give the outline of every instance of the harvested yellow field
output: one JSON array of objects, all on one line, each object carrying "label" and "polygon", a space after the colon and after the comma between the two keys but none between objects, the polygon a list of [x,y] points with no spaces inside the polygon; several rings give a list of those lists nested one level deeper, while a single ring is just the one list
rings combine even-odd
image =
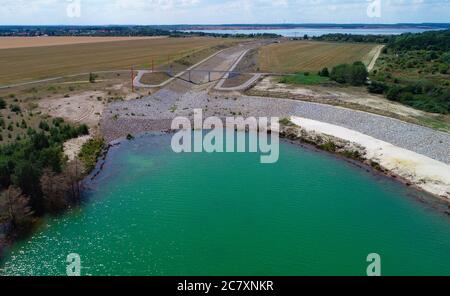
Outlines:
[{"label": "harvested yellow field", "polygon": [[73,37],[0,37],[0,49],[16,48],[27,47],[39,47],[46,46],[67,45],[74,44],[95,43],[103,42],[124,41],[153,39],[168,38],[163,36],[147,37],[81,37],[75,36]]},{"label": "harvested yellow field", "polygon": [[186,55],[191,55],[196,52],[211,48],[219,49],[222,45],[236,41],[230,39],[200,37],[196,38],[169,38],[130,40],[52,46],[38,47],[26,47],[0,50],[0,85],[24,82],[73,74],[124,69],[129,69],[132,65],[136,67],[150,68],[153,59],[155,67],[167,63],[168,59],[175,61]]},{"label": "harvested yellow field", "polygon": [[368,66],[376,52],[377,45],[373,44],[360,44],[338,43],[325,42],[303,41],[290,41],[277,44],[272,44],[264,47],[260,50],[259,61],[259,67],[262,72],[269,72],[292,73],[303,71],[318,71],[326,67],[330,68],[342,63],[351,63],[357,61],[362,61]]}]

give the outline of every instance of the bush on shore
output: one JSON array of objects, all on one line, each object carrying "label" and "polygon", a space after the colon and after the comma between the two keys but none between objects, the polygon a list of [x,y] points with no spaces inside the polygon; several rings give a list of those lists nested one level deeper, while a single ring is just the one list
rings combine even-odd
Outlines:
[{"label": "bush on shore", "polygon": [[98,157],[100,156],[103,151],[105,147],[105,143],[104,139],[100,138],[95,138],[97,139],[91,139],[83,145],[81,150],[79,156],[85,167],[86,173],[88,173],[92,171],[95,167],[97,162]]}]

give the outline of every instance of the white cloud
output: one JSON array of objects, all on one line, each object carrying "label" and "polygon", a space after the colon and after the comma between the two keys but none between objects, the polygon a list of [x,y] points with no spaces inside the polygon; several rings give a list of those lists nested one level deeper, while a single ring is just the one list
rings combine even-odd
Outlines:
[{"label": "white cloud", "polygon": [[[68,19],[66,13],[66,7],[70,0],[0,0],[0,24],[93,24],[159,24],[182,23],[269,23],[292,22],[300,23],[321,22],[335,23],[368,22],[376,21],[367,17],[366,12],[368,0],[81,0],[82,6],[82,17],[77,19]],[[379,22],[450,22],[450,0],[382,0],[382,18],[375,20]]]}]

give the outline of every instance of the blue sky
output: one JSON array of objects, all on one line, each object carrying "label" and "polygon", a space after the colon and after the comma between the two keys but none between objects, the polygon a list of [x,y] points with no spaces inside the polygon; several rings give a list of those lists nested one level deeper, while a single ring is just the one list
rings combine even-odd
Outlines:
[{"label": "blue sky", "polygon": [[[365,23],[431,22],[450,22],[450,0],[4,0],[0,0],[0,25],[63,24],[192,24],[258,23]],[[380,1],[379,17],[369,17],[367,11],[368,6],[374,1]],[[80,13],[78,14],[77,1],[80,3]]]}]

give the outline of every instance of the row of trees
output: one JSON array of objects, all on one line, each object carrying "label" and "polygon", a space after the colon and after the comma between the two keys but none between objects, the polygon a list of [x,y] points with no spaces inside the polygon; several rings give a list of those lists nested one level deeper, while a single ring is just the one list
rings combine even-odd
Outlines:
[{"label": "row of trees", "polygon": [[391,37],[388,43],[388,48],[397,52],[401,52],[415,50],[435,50],[450,51],[450,30],[439,30],[437,31],[428,31],[426,32],[413,34],[413,33],[402,34],[398,36]]},{"label": "row of trees", "polygon": [[343,42],[366,43],[388,43],[394,37],[387,35],[358,35],[348,34],[337,33],[333,34],[326,34],[321,36],[317,36],[313,37],[313,40],[322,41]]}]

